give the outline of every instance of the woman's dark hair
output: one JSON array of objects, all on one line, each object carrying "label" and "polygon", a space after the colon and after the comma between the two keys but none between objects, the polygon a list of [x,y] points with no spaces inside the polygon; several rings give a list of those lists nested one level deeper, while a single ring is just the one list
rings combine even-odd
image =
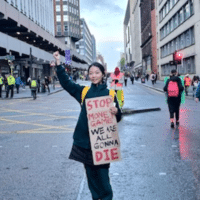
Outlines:
[{"label": "woman's dark hair", "polygon": [[89,71],[92,66],[98,67],[104,76],[105,74],[105,67],[104,69],[103,65],[99,64],[101,63],[95,62],[91,64],[88,69],[88,73],[89,75]]}]

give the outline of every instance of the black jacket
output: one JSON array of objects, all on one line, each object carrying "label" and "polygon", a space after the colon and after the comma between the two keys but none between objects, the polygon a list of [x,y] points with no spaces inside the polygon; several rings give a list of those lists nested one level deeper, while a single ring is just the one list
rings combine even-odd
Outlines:
[{"label": "black jacket", "polygon": [[[85,86],[82,86],[73,82],[74,81],[69,80],[69,76],[66,73],[64,68],[60,65],[61,66],[57,66],[57,75],[61,85],[64,89],[80,103],[81,107],[81,111],[73,136],[75,146],[76,145],[86,149],[91,149],[90,145],[89,132],[87,114],[86,110],[85,99],[109,95],[109,90],[107,89],[107,85],[105,84],[98,85],[92,84],[88,92],[87,93],[82,105],[81,104],[81,97],[82,91]],[[116,107],[118,108],[118,114],[116,115],[117,121],[118,123],[121,119],[121,112],[117,99],[115,98]]]}]

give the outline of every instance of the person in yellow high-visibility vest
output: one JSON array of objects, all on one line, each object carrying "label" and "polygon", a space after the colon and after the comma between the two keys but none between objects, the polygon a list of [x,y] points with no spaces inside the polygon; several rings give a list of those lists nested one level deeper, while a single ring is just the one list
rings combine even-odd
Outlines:
[{"label": "person in yellow high-visibility vest", "polygon": [[2,90],[3,82],[4,78],[0,75],[0,99],[2,96]]},{"label": "person in yellow high-visibility vest", "polygon": [[13,98],[13,91],[15,83],[15,79],[10,73],[7,78],[8,85],[6,93],[6,98],[8,98],[9,94],[10,89],[11,91],[11,98]]}]

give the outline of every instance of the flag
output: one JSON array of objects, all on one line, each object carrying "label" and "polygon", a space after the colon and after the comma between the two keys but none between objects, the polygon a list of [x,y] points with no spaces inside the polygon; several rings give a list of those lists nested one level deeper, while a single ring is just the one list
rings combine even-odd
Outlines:
[{"label": "flag", "polygon": [[65,64],[70,65],[71,63],[70,50],[65,50]]}]

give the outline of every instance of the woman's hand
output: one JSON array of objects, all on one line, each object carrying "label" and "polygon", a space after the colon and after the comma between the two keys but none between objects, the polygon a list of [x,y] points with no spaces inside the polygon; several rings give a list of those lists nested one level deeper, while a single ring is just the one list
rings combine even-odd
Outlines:
[{"label": "woman's hand", "polygon": [[54,57],[56,61],[56,65],[60,65],[60,55],[58,51],[57,51],[53,53],[53,57]]},{"label": "woman's hand", "polygon": [[197,104],[199,102],[199,98],[197,98],[195,100]]},{"label": "woman's hand", "polygon": [[115,108],[114,106],[110,108],[110,110],[111,114],[116,115],[118,111],[116,107]]}]

